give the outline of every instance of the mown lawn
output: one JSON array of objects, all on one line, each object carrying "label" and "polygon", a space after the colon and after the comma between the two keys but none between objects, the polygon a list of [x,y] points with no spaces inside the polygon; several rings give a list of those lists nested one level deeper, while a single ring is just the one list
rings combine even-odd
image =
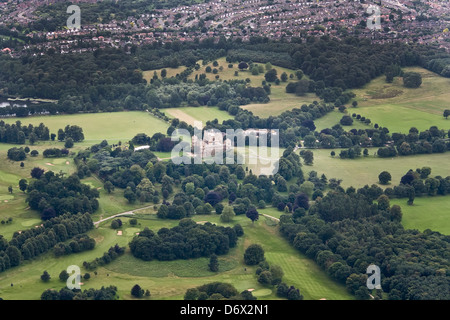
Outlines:
[{"label": "mown lawn", "polygon": [[[431,176],[435,176],[440,175],[445,177],[450,175],[450,168],[448,165],[449,153],[418,155],[389,158],[381,158],[374,156],[378,148],[369,148],[369,156],[356,159],[339,159],[340,149],[312,149],[314,156],[314,161],[312,166],[303,165],[303,173],[307,174],[311,171],[316,171],[320,175],[325,174],[328,179],[333,178],[342,179],[341,185],[345,188],[352,186],[356,188],[362,187],[367,184],[369,185],[378,183],[378,176],[382,171],[386,171],[390,172],[392,179],[390,187],[399,184],[402,176],[406,174],[409,169],[413,170],[427,166],[432,169]],[[337,156],[333,157],[330,154],[334,150]],[[379,185],[383,188],[388,186]]]},{"label": "mown lawn", "polygon": [[450,195],[445,196],[423,197],[416,197],[412,206],[407,204],[407,199],[391,199],[390,202],[391,206],[396,204],[401,206],[403,215],[402,220],[403,226],[408,229],[416,229],[422,232],[427,229],[434,231],[437,231],[443,234],[450,235]]},{"label": "mown lawn", "polygon": [[[85,140],[82,144],[88,146],[106,140],[111,144],[121,141],[124,143],[130,140],[138,133],[145,133],[150,136],[158,132],[166,133],[169,124],[162,120],[155,117],[147,112],[139,111],[131,111],[127,112],[98,113],[90,114],[59,115],[49,116],[41,116],[21,118],[22,125],[27,125],[30,123],[37,127],[42,122],[49,128],[51,133],[57,133],[58,129],[64,129],[66,125],[78,125],[83,129]],[[6,123],[13,123],[18,119],[14,118],[9,118],[4,120]]]},{"label": "mown lawn", "polygon": [[386,83],[384,75],[373,80],[361,89],[356,89],[350,90],[356,94],[357,108],[349,108],[349,111],[356,113],[371,119],[372,123],[377,123],[381,126],[386,127],[392,132],[398,132],[407,133],[411,127],[415,127],[420,131],[428,129],[432,126],[437,126],[441,129],[450,129],[450,122],[443,117],[443,111],[448,108],[448,103],[450,100],[450,92],[448,89],[450,84],[450,80],[425,69],[418,67],[410,67],[402,69],[406,72],[411,71],[422,73],[422,85],[417,89],[404,88],[402,77],[396,77],[391,84]]},{"label": "mown lawn", "polygon": [[[246,247],[252,243],[260,243],[265,251],[267,261],[271,264],[279,264],[285,272],[284,281],[299,288],[305,299],[352,299],[343,286],[333,281],[310,260],[304,257],[289,245],[278,233],[278,226],[268,226],[263,219],[253,224],[244,216],[235,217],[234,223],[239,223],[243,226],[245,234],[239,241],[237,246],[227,255],[219,257],[219,273],[212,273],[207,268],[208,258],[164,262],[156,261],[147,262],[134,258],[128,250],[124,255],[106,266],[98,268],[96,276],[91,270],[91,279],[83,282],[83,289],[114,285],[118,287],[120,299],[131,299],[130,291],[133,284],[139,284],[142,288],[151,290],[151,299],[183,299],[186,289],[213,281],[222,281],[231,283],[240,291],[253,288],[260,299],[277,299],[274,288],[263,286],[256,281],[255,268],[243,265],[243,254]],[[156,231],[163,227],[173,227],[179,222],[155,219],[140,219],[137,227],[130,226],[128,218],[123,218],[122,237],[106,223],[88,233],[97,240],[97,245],[94,250],[58,258],[54,258],[50,252],[33,261],[0,274],[0,296],[6,299],[39,299],[41,293],[47,288],[60,289],[65,285],[58,278],[59,273],[71,265],[82,265],[83,261],[90,261],[100,256],[110,247],[117,243],[125,247],[135,234],[146,226]],[[194,220],[199,222],[210,221],[219,225],[219,216],[214,214],[206,216],[195,216]],[[39,279],[44,269],[48,271],[52,278],[48,283],[44,283]],[[82,275],[87,271],[82,269]]]},{"label": "mown lawn", "polygon": [[202,125],[205,126],[207,121],[217,119],[220,124],[225,120],[234,119],[228,112],[220,110],[216,107],[208,107],[204,106],[202,107],[188,107],[174,108],[170,108],[160,109],[170,118],[176,118],[180,120],[180,121],[184,121],[188,124],[194,126],[194,122],[198,121],[202,122]]}]

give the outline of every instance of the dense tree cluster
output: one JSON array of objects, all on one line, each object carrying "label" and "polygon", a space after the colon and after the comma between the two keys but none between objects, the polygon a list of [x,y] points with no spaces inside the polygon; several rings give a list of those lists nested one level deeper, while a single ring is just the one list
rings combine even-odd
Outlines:
[{"label": "dense tree cluster", "polygon": [[25,144],[27,139],[29,139],[30,144],[33,144],[39,140],[44,141],[50,140],[50,135],[49,128],[42,123],[36,127],[31,124],[27,125],[29,126],[22,125],[21,121],[16,121],[15,124],[7,124],[2,120],[0,120],[0,142],[6,143],[17,144]]},{"label": "dense tree cluster", "polygon": [[56,158],[65,157],[69,154],[69,150],[65,148],[59,149],[61,148],[47,148],[49,149],[45,149],[42,154],[44,158]]},{"label": "dense tree cluster", "polygon": [[187,290],[184,296],[184,300],[257,300],[249,291],[246,290],[240,294],[234,286],[228,283],[218,282],[213,282],[193,288]]},{"label": "dense tree cluster", "polygon": [[390,197],[405,198],[409,198],[410,204],[411,204],[416,196],[427,196],[446,195],[450,194],[450,176],[445,177],[439,176],[431,177],[431,168],[427,167],[423,167],[421,168],[417,168],[414,172],[412,169],[402,176],[398,184],[393,187],[389,187],[384,190],[385,194]]},{"label": "dense tree cluster", "polygon": [[[25,260],[30,260],[50,250],[60,243],[62,243],[79,235],[85,233],[93,228],[93,223],[89,214],[66,214],[53,218],[46,221],[40,226],[20,232],[15,232],[11,240],[7,241],[4,237],[0,235],[0,272],[19,265]],[[78,240],[73,241],[78,242]]]},{"label": "dense tree cluster", "polygon": [[117,287],[113,286],[103,287],[99,289],[94,289],[92,288],[81,291],[76,289],[71,290],[66,287],[64,287],[58,291],[53,289],[48,289],[44,291],[41,295],[41,300],[117,300]]},{"label": "dense tree cluster", "polygon": [[166,108],[186,106],[214,106],[221,102],[225,102],[236,105],[244,105],[253,102],[268,102],[269,98],[267,93],[262,87],[248,87],[245,82],[236,80],[232,81],[207,83],[200,85],[198,82],[194,83],[180,83],[172,84],[166,83],[169,81],[155,83],[146,94],[146,102],[150,108]]},{"label": "dense tree cluster", "polygon": [[8,148],[7,155],[8,159],[15,161],[22,161],[26,159],[27,155],[24,149],[25,148],[20,148],[14,147],[9,149]]},{"label": "dense tree cluster", "polygon": [[393,157],[397,155],[404,156],[419,154],[442,153],[450,150],[450,142],[447,137],[449,133],[442,129],[440,129],[436,126],[433,126],[428,129],[420,132],[415,127],[411,127],[408,134],[398,133],[392,133],[391,138],[391,143],[389,146],[378,149],[377,154],[381,157]]},{"label": "dense tree cluster", "polygon": [[[444,56],[436,49],[417,46],[392,44],[372,45],[370,41],[351,37],[339,40],[325,36],[321,38],[311,38],[307,41],[281,42],[276,45],[267,38],[253,37],[247,42],[237,39],[226,39],[222,36],[217,43],[211,38],[190,42],[170,42],[163,44],[159,42],[144,46],[121,49],[100,49],[82,54],[58,54],[51,52],[46,55],[24,56],[20,62],[3,55],[0,59],[0,84],[5,88],[4,95],[15,97],[32,97],[58,100],[58,103],[49,103],[22,108],[0,108],[0,114],[15,114],[24,116],[38,112],[63,113],[134,110],[148,110],[155,91],[162,83],[169,85],[178,85],[182,82],[198,82],[200,86],[209,83],[204,76],[194,81],[186,79],[199,60],[212,61],[225,55],[228,62],[246,62],[249,66],[254,62],[267,63],[296,70],[301,69],[310,79],[307,92],[314,92],[326,102],[332,102],[339,106],[346,103],[352,96],[343,92],[348,89],[361,87],[372,79],[384,73],[387,68],[393,65],[400,67],[418,65],[435,70],[436,58]],[[181,65],[187,66],[187,70],[172,78],[163,77],[152,79],[151,86],[147,86],[141,71],[169,67],[177,67]],[[170,105],[178,105],[177,91],[172,91],[170,95],[163,97]],[[249,94],[250,101],[255,97],[264,99],[265,93],[253,90],[242,93]],[[189,100],[203,102],[191,95]],[[214,105],[214,98],[209,104]]]},{"label": "dense tree cluster", "polygon": [[147,228],[140,232],[129,244],[131,251],[134,256],[143,260],[148,261],[156,259],[165,261],[179,259],[186,259],[210,256],[211,254],[222,255],[228,253],[229,249],[235,247],[237,243],[238,236],[234,228],[228,227],[220,227],[210,223],[198,224],[189,219],[184,219],[180,221],[179,225],[171,229],[165,228],[160,229],[156,234]]},{"label": "dense tree cluster", "polygon": [[39,178],[31,181],[27,188],[27,201],[31,209],[39,211],[43,220],[46,220],[65,213],[94,213],[98,208],[99,204],[97,199],[99,196],[99,191],[81,182],[77,175],[72,175],[66,178],[49,170],[48,172],[41,174]]},{"label": "dense tree cluster", "polygon": [[390,206],[388,197],[384,195],[378,196],[383,192],[375,186],[358,189],[350,188],[346,191],[338,189],[330,192],[310,208],[308,215],[302,217],[282,216],[280,231],[291,242],[294,247],[311,258],[333,278],[345,284],[350,292],[360,299],[367,299],[369,294],[366,284],[367,277],[366,270],[369,265],[376,264],[381,268],[382,290],[389,294],[389,299],[448,299],[448,290],[444,289],[449,285],[448,269],[449,262],[446,256],[450,246],[448,237],[429,230],[421,233],[416,230],[405,230],[401,224],[401,210],[399,206]]},{"label": "dense tree cluster", "polygon": [[95,258],[93,261],[84,261],[82,266],[88,270],[95,270],[98,266],[103,266],[109,263],[125,253],[125,247],[121,247],[117,244],[108,249],[108,251],[106,252],[100,257]]},{"label": "dense tree cluster", "polygon": [[53,249],[54,255],[57,257],[74,253],[77,253],[85,251],[94,249],[96,243],[94,239],[85,234],[80,234],[73,237],[69,243],[65,243],[61,242],[55,245]]}]

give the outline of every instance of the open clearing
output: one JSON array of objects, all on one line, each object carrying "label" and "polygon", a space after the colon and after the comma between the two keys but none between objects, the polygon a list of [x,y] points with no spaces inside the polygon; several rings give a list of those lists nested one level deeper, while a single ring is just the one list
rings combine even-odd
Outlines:
[{"label": "open clearing", "polygon": [[[333,178],[343,179],[341,186],[345,188],[352,186],[356,188],[362,187],[367,184],[369,185],[378,183],[378,175],[383,171],[389,171],[392,177],[391,185],[398,185],[402,176],[406,174],[409,169],[413,170],[427,166],[432,169],[430,177],[439,175],[445,177],[450,175],[450,166],[448,166],[449,153],[418,155],[389,158],[381,158],[372,156],[379,148],[369,148],[369,156],[356,159],[340,159],[338,155],[340,151],[337,149],[310,149],[314,155],[314,161],[312,166],[303,165],[303,171],[306,174],[313,170],[318,172],[319,176],[324,173],[328,179]],[[336,152],[334,159],[330,154],[332,150]]]},{"label": "open clearing", "polygon": [[385,76],[381,76],[373,80],[361,89],[356,89],[350,90],[356,94],[355,100],[358,101],[358,107],[347,109],[352,113],[356,113],[371,119],[372,123],[377,123],[381,126],[386,127],[392,132],[400,132],[407,133],[411,127],[415,127],[420,131],[427,129],[431,126],[435,125],[442,129],[450,129],[450,122],[443,117],[443,111],[449,108],[450,94],[450,78],[445,78],[425,69],[417,67],[402,68],[406,72],[410,71],[419,72],[422,76],[422,85],[418,88],[414,89],[404,88],[402,77],[396,77],[391,85],[385,82]]},{"label": "open clearing", "polygon": [[233,117],[225,111],[221,111],[216,107],[183,107],[181,108],[169,108],[161,109],[168,117],[172,118],[176,118],[180,120],[180,121],[184,121],[188,124],[194,126],[194,121],[201,121],[204,127],[207,121],[217,119],[220,124],[225,120],[233,119]]},{"label": "open clearing", "polygon": [[[285,91],[286,85],[290,82],[294,82],[298,80],[294,77],[293,79],[289,78],[287,82],[280,82],[279,86],[274,83],[270,83],[271,89],[270,99],[269,103],[252,103],[241,107],[260,117],[266,118],[266,117],[278,115],[285,111],[295,108],[299,108],[304,104],[309,104],[315,101],[321,101],[315,94],[309,93],[302,97],[299,97],[293,94],[287,94]],[[250,80],[249,86],[260,87],[265,79],[264,75],[266,71],[254,76],[250,70],[239,70],[236,63],[232,63],[233,67],[229,68],[225,57],[216,60],[218,64],[215,68],[212,61],[203,66],[201,61],[198,62],[201,66],[199,70],[194,70],[188,79],[194,80],[197,75],[205,74],[208,79],[212,81],[216,80],[216,74],[206,72],[205,70],[208,66],[218,70],[217,74],[220,80]],[[177,68],[166,68],[167,72],[167,77],[175,76],[177,73],[181,73],[187,67],[181,66]],[[284,71],[288,75],[295,74],[295,70],[288,69],[283,67],[273,66],[277,71],[278,78]],[[148,81],[152,78],[155,70],[160,78],[161,69],[144,71],[144,78]],[[170,115],[170,111],[164,108],[164,111]],[[208,118],[205,114],[205,119],[212,120],[215,118]],[[184,111],[190,108],[178,108]],[[304,79],[309,79],[305,74]],[[235,71],[239,74],[235,77]],[[219,122],[223,121],[218,117]]]},{"label": "open clearing", "polygon": [[422,232],[427,229],[439,232],[446,235],[450,235],[450,196],[421,197],[416,197],[412,206],[407,205],[407,199],[391,199],[390,202],[391,206],[396,204],[401,206],[403,215],[402,220],[403,226],[407,229],[416,229]]},{"label": "open clearing", "polygon": [[145,133],[150,136],[158,132],[166,133],[169,124],[162,120],[155,117],[148,113],[140,111],[132,111],[128,112],[121,112],[65,115],[41,116],[22,118],[10,118],[3,120],[7,123],[13,123],[17,120],[21,121],[24,126],[30,123],[37,127],[42,122],[49,128],[51,133],[57,133],[58,129],[64,129],[66,125],[77,125],[83,128],[85,139],[84,143],[94,144],[106,140],[110,143],[124,142],[132,139],[138,133]]},{"label": "open clearing", "polygon": [[[245,234],[236,247],[227,255],[219,257],[219,273],[213,273],[208,270],[208,258],[164,262],[158,261],[147,262],[134,258],[128,250],[123,256],[104,267],[98,268],[96,276],[91,272],[91,279],[85,282],[81,289],[96,288],[110,284],[118,286],[120,299],[130,299],[130,289],[137,282],[143,289],[149,289],[152,295],[150,299],[182,299],[186,290],[209,281],[224,281],[232,284],[240,291],[253,287],[261,299],[277,299],[275,291],[261,285],[256,281],[255,268],[243,265],[243,253],[246,247],[252,243],[260,243],[264,249],[269,263],[281,265],[285,273],[284,281],[299,288],[306,300],[317,300],[323,298],[344,300],[353,298],[347,292],[344,286],[335,282],[311,260],[304,257],[279,236],[276,227],[266,225],[263,219],[253,224],[246,217],[238,216],[235,221],[244,227]],[[122,246],[127,246],[135,232],[124,232],[122,236],[117,236],[117,231],[110,228],[108,222],[88,233],[97,240],[96,249],[55,259],[50,252],[31,262],[0,274],[0,296],[9,299],[39,299],[41,293],[47,288],[60,289],[65,285],[58,278],[59,273],[70,265],[81,265],[83,261],[91,261],[117,243]],[[146,226],[155,231],[163,227],[173,227],[179,222],[155,219],[139,219],[140,229]],[[207,220],[220,225],[219,215],[195,216],[194,220],[201,221]],[[39,278],[43,271],[47,270],[52,278],[49,283],[43,283]],[[130,228],[127,218],[123,218],[123,230]]]}]

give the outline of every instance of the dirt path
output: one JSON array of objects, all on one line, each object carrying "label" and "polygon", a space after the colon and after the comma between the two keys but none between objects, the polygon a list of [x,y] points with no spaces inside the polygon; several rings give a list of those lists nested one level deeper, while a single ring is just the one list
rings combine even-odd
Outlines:
[{"label": "dirt path", "polygon": [[127,215],[134,215],[134,212],[140,210],[151,208],[153,208],[153,204],[152,206],[148,206],[140,208],[139,208],[129,211],[124,212],[107,217],[108,218],[101,219],[98,221],[94,222],[94,226],[96,226],[97,227],[100,223],[117,217]]},{"label": "dirt path", "polygon": [[165,112],[169,113],[172,117],[177,118],[181,121],[185,121],[188,124],[194,126],[194,122],[198,121],[199,120],[189,115],[183,111],[182,110],[174,109],[169,109],[171,108],[167,109],[166,108]]}]

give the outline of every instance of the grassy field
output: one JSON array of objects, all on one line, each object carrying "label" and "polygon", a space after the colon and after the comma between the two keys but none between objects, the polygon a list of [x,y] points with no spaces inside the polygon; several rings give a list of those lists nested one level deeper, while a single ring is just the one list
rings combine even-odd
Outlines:
[{"label": "grassy field", "polygon": [[[246,247],[252,243],[258,243],[263,245],[268,263],[281,265],[285,273],[284,281],[299,288],[305,299],[317,300],[322,298],[343,300],[352,298],[347,292],[344,286],[333,281],[310,260],[300,254],[278,235],[277,227],[267,225],[262,219],[253,225],[246,217],[240,216],[234,219],[244,227],[245,235],[240,239],[236,248],[232,249],[228,255],[219,257],[220,268],[218,273],[212,273],[206,268],[210,259],[181,260],[169,262],[152,261],[147,262],[134,258],[127,249],[125,255],[106,266],[97,269],[97,276],[91,272],[91,279],[83,282],[82,288],[98,288],[112,284],[118,287],[120,299],[131,299],[130,292],[132,286],[137,283],[144,289],[149,289],[152,295],[150,299],[182,299],[186,289],[212,281],[221,281],[231,283],[240,291],[253,288],[260,299],[277,299],[273,288],[263,286],[256,281],[255,268],[243,265],[243,253]],[[82,265],[82,261],[89,261],[100,255],[116,243],[125,247],[136,233],[146,226],[153,230],[176,225],[177,221],[158,220],[150,217],[149,219],[139,219],[139,227],[130,227],[127,218],[121,218],[124,222],[121,236],[106,223],[89,233],[98,242],[95,250],[62,257],[55,259],[48,253],[31,262],[0,274],[0,296],[7,299],[39,299],[41,293],[47,288],[60,289],[65,285],[58,278],[59,273],[70,265]],[[194,219],[199,222],[208,221],[218,224],[220,223],[217,215],[195,216]],[[49,283],[43,283],[39,278],[44,270],[48,271],[52,278]]]},{"label": "grassy field", "polygon": [[[347,113],[342,113],[337,110],[328,113],[324,116],[314,121],[316,127],[316,131],[320,131],[327,128],[331,128],[335,125],[340,123],[341,118],[345,115],[351,115],[355,109],[348,109]],[[352,129],[358,129],[356,130],[363,129],[361,130],[373,128],[373,125],[368,125],[358,120],[354,119],[352,126],[343,126],[344,130],[348,131]]]},{"label": "grassy field", "polygon": [[[98,268],[96,276],[91,272],[91,279],[84,282],[83,289],[114,285],[118,287],[120,299],[131,299],[130,290],[135,283],[151,291],[151,300],[164,299],[182,299],[187,289],[212,281],[230,282],[240,291],[252,288],[259,299],[277,299],[274,288],[263,286],[256,281],[255,267],[244,266],[243,253],[250,244],[259,243],[264,249],[268,263],[280,265],[284,271],[284,283],[298,287],[306,300],[346,300],[354,298],[346,291],[345,286],[334,281],[311,260],[299,253],[282,237],[273,221],[263,217],[253,225],[245,216],[237,216],[233,223],[239,223],[243,226],[245,234],[229,254],[219,257],[220,268],[218,274],[208,271],[208,258],[165,262],[155,261],[147,262],[134,258],[128,250],[123,256],[106,266]],[[93,176],[82,181],[100,191],[100,208],[93,216],[94,221],[119,213],[133,210],[140,223],[136,227],[129,225],[129,218],[123,217],[122,236],[110,227],[111,220],[102,223],[89,233],[97,242],[95,250],[57,258],[50,252],[34,260],[0,274],[0,297],[7,299],[39,299],[42,292],[48,288],[59,289],[66,285],[58,280],[59,273],[71,265],[82,266],[83,261],[91,261],[116,244],[127,247],[133,236],[146,226],[155,231],[163,227],[169,228],[177,225],[178,221],[157,219],[152,204],[129,204],[123,196],[123,190],[117,189],[111,194],[104,192],[102,182]],[[357,94],[358,108],[348,108],[349,113],[359,113],[393,132],[407,132],[412,125],[423,131],[433,125],[448,129],[450,123],[442,117],[442,112],[450,98],[448,90],[449,79],[439,77],[420,68],[406,68],[423,73],[423,83],[420,89],[405,89],[401,84],[401,79],[397,79],[391,84],[384,83],[384,76],[376,79],[362,89],[353,91]],[[392,176],[392,186],[398,184],[401,177],[409,170],[429,166],[432,170],[431,176],[449,176],[448,154],[421,155],[383,159],[374,157],[377,148],[370,148],[368,157],[357,159],[338,159],[339,150],[335,149],[337,156],[331,157],[331,149],[314,150],[314,163],[310,166],[302,166],[305,176],[313,170],[330,178],[342,179],[341,187],[353,186],[357,188],[378,183],[378,174],[386,169]],[[39,157],[25,159],[25,168],[20,168],[19,163],[7,160],[5,152],[14,145],[0,144],[0,221],[13,217],[12,223],[0,224],[0,233],[10,240],[15,231],[27,229],[41,223],[38,214],[29,210],[25,201],[25,196],[18,188],[18,181],[23,178],[29,178],[30,170],[36,166],[57,172],[74,173],[73,154],[65,158],[55,159],[43,159],[42,151],[51,146],[63,147],[62,142],[44,142],[30,147],[39,151]],[[31,123],[37,125],[42,122],[49,127],[52,133],[68,124],[81,126],[84,130],[86,140],[70,150],[74,152],[105,139],[110,143],[125,142],[138,133],[152,134],[158,132],[166,132],[169,124],[143,112],[119,112],[21,118],[22,124]],[[392,199],[391,204],[400,204],[403,211],[403,225],[407,228],[421,230],[430,229],[446,234],[450,232],[449,213],[450,197],[416,197],[414,206],[406,206],[406,199]],[[286,82],[271,87],[271,101],[267,104],[251,104],[243,107],[262,117],[275,115],[318,99],[315,95],[308,95],[301,98],[285,93]],[[189,107],[162,110],[170,117],[177,118],[191,124],[196,120],[205,122],[217,118],[220,122],[233,117],[213,107]],[[239,71],[239,77],[234,76],[237,66],[229,67],[223,57],[217,61],[224,69],[218,72],[219,80],[250,78],[250,85],[260,86],[265,74],[251,75],[250,71]],[[342,116],[337,110],[314,122],[318,130],[336,125]],[[217,214],[193,217],[199,223],[209,222],[224,225]],[[279,218],[282,213],[274,208],[260,209],[260,213]],[[40,276],[45,269],[53,278],[47,283],[41,282]],[[180,68],[167,69],[169,78],[184,70]],[[372,127],[355,121],[351,128],[362,129]],[[276,67],[279,76],[283,71],[291,74],[292,70]],[[143,73],[147,80],[154,76],[152,70]],[[194,78],[196,74],[204,73],[205,65],[189,77]],[[254,156],[250,150],[239,150],[250,157]],[[161,158],[167,158],[171,153],[156,153]],[[258,165],[248,165],[257,174]],[[13,185],[13,194],[8,193],[7,187]],[[12,118],[4,121],[12,123],[17,120]],[[144,210],[136,210],[145,206],[151,206]],[[209,78],[214,79],[215,75],[208,73]]]},{"label": "grassy field", "polygon": [[415,127],[421,131],[427,129],[431,126],[435,125],[442,129],[450,129],[450,122],[443,117],[443,111],[448,108],[448,103],[450,100],[450,92],[448,89],[450,85],[450,79],[442,77],[425,69],[417,67],[403,68],[405,72],[410,71],[419,72],[422,76],[422,85],[418,88],[414,89],[404,88],[402,77],[396,77],[391,84],[386,83],[384,76],[378,77],[362,88],[358,89],[352,90],[356,95],[355,99],[358,103],[358,108],[349,108],[349,112],[356,113],[371,119],[372,123],[377,123],[381,126],[386,127],[392,132],[400,132],[407,133],[411,127]]},{"label": "grassy field", "polygon": [[390,199],[391,206],[396,204],[401,206],[403,215],[402,220],[403,226],[408,229],[416,229],[422,232],[427,229],[434,231],[437,231],[443,234],[450,235],[450,196],[423,197],[416,197],[412,206],[406,204],[407,199]]},{"label": "grassy field", "polygon": [[204,127],[207,121],[217,119],[221,123],[225,120],[233,119],[233,117],[225,111],[220,110],[216,107],[208,107],[204,106],[202,107],[193,107],[171,108],[161,109],[168,117],[173,118],[177,118],[181,121],[184,121],[189,124],[193,126],[195,121],[201,121]]},{"label": "grassy field", "polygon": [[[65,115],[45,116],[29,117],[20,119],[23,125],[31,124],[36,125],[43,123],[50,129],[50,132],[56,134],[58,129],[64,129],[66,125],[77,125],[83,128],[85,138],[85,142],[89,145],[100,142],[105,139],[110,143],[116,143],[119,141],[125,142],[131,139],[138,133],[145,133],[150,136],[158,132],[166,133],[169,124],[147,113],[139,111],[132,111],[128,112],[99,113],[91,114],[83,114]],[[9,118],[4,120],[7,123],[13,123],[18,119],[14,118]]]},{"label": "grassy field", "polygon": [[[278,85],[271,83],[271,87],[270,102],[265,104],[261,103],[255,103],[242,106],[242,108],[251,111],[256,115],[262,117],[266,117],[278,115],[285,111],[295,108],[299,108],[304,104],[309,104],[320,99],[314,94],[308,94],[303,97],[299,97],[293,94],[287,94],[285,91],[286,85],[290,82],[298,81],[294,76],[293,80],[289,78],[287,82],[282,82]],[[239,70],[235,62],[232,68],[229,68],[225,58],[217,59],[218,66],[214,67],[212,61],[203,66],[201,61],[198,62],[201,66],[199,70],[195,70],[188,78],[194,80],[197,75],[204,74],[211,81],[216,80],[216,74],[206,72],[205,70],[208,66],[212,68],[217,68],[218,72],[219,80],[233,80],[237,79],[241,80],[250,79],[250,85],[258,87],[262,86],[262,82],[265,80],[264,75],[266,71],[257,75],[252,75],[251,70]],[[187,68],[183,66],[176,68],[166,68],[168,77],[174,76]],[[272,67],[277,70],[278,78],[285,71],[288,75],[295,74],[294,70],[289,69],[276,66]],[[152,78],[155,71],[160,78],[161,69],[144,71],[144,78],[148,81]],[[187,108],[179,108],[186,112]],[[235,71],[238,71],[238,76],[235,76]]]},{"label": "grassy field", "polygon": [[369,156],[356,159],[339,159],[339,149],[334,149],[337,155],[333,158],[330,154],[333,149],[313,149],[314,159],[313,165],[309,166],[303,166],[303,171],[306,174],[313,170],[318,172],[320,176],[323,172],[328,179],[333,178],[338,178],[343,180],[341,184],[344,188],[351,186],[356,188],[378,183],[378,175],[383,171],[387,171],[391,173],[392,179],[392,185],[397,185],[400,181],[401,177],[410,169],[420,168],[427,166],[432,169],[431,176],[435,176],[440,175],[445,177],[450,175],[450,168],[448,165],[449,153],[426,155],[419,155],[389,158],[381,158],[373,156],[378,148],[369,148]]}]

